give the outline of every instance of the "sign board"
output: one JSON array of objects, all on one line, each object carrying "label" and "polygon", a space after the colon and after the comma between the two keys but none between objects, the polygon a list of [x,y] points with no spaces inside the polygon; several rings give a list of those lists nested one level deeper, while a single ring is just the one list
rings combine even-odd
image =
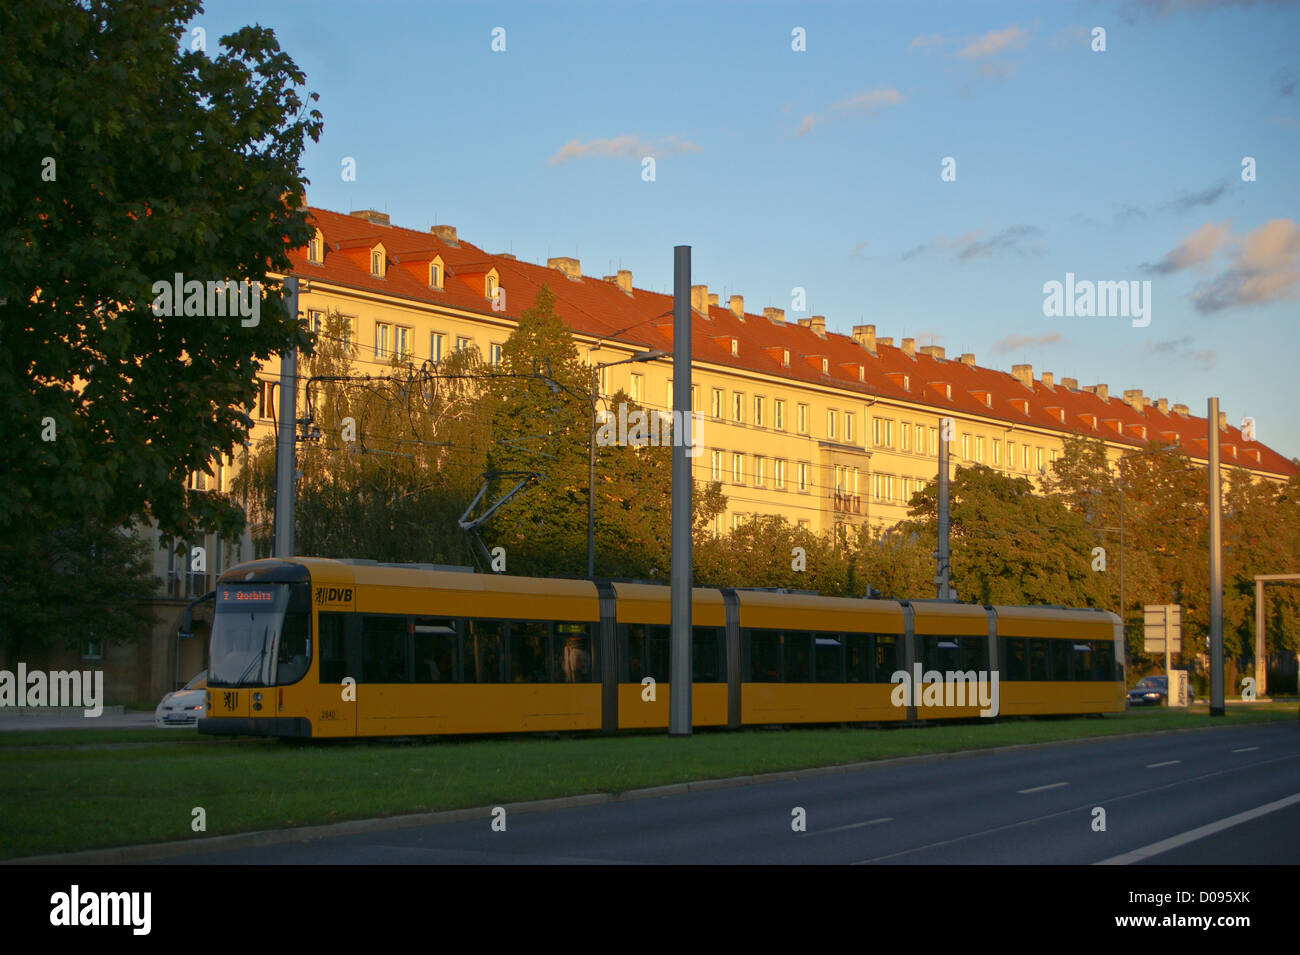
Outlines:
[{"label": "sign board", "polygon": [[1176,669],[1168,671],[1168,707],[1185,707],[1189,705],[1188,694],[1189,685],[1188,676],[1188,671],[1180,669]]},{"label": "sign board", "polygon": [[1144,635],[1144,653],[1181,653],[1181,605],[1144,605],[1145,624]]}]

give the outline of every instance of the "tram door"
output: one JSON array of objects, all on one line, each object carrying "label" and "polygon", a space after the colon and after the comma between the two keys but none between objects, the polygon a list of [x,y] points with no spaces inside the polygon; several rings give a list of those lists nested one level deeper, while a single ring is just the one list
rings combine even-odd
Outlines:
[{"label": "tram door", "polygon": [[356,614],[320,612],[318,616],[319,677],[312,712],[308,714],[312,724],[313,737],[355,736],[357,729],[357,700],[360,690],[356,683],[361,674],[361,646],[359,620]]}]

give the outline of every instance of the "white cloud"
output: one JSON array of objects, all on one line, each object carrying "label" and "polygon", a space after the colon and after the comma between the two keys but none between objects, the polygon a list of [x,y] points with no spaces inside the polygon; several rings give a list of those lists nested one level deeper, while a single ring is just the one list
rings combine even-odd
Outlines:
[{"label": "white cloud", "polygon": [[587,158],[628,158],[639,159],[646,156],[662,157],[685,152],[702,152],[701,147],[691,141],[681,140],[674,136],[668,136],[655,143],[644,140],[636,134],[625,134],[611,138],[598,138],[587,141],[570,140],[548,159],[549,164],[561,164],[574,159]]},{"label": "white cloud", "polygon": [[997,54],[1006,50],[1022,47],[1029,37],[1026,31],[1017,26],[1012,25],[999,30],[993,30],[975,39],[958,52],[958,56],[970,59],[980,58]]}]

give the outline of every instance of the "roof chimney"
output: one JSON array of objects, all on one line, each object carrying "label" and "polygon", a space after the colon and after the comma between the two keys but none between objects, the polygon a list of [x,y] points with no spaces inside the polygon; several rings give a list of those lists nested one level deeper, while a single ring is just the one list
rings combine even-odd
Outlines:
[{"label": "roof chimney", "polygon": [[1025,387],[1032,390],[1033,386],[1033,368],[1031,364],[1017,364],[1012,366],[1011,375]]},{"label": "roof chimney", "polygon": [[971,367],[975,365],[975,357],[973,353],[962,353],[960,356],[960,362]]},{"label": "roof chimney", "polygon": [[782,324],[785,322],[784,309],[773,307],[765,307],[763,311],[764,317],[775,324]]},{"label": "roof chimney", "polygon": [[877,340],[877,344],[892,347],[894,346],[894,342],[893,337],[878,337]]},{"label": "roof chimney", "polygon": [[618,270],[615,277],[615,281],[619,288],[626,293],[632,294],[632,272],[629,270]]},{"label": "roof chimney", "polygon": [[914,358],[915,352],[915,338],[903,338],[901,341],[901,347],[905,354]]},{"label": "roof chimney", "polygon": [[1078,391],[1079,389],[1078,380],[1074,378],[1062,378],[1061,384],[1068,389],[1072,391]]},{"label": "roof chimney", "polygon": [[928,345],[921,348],[922,353],[936,359],[945,359],[945,350],[942,346]]},{"label": "roof chimney", "polygon": [[1043,385],[1049,388],[1054,388],[1054,373],[1048,372],[1043,372],[1040,379]]},{"label": "roof chimney", "polygon": [[812,315],[809,320],[809,326],[813,333],[823,338],[825,337],[825,317],[822,315]]},{"label": "roof chimney", "polygon": [[705,317],[708,318],[709,295],[707,285],[691,285],[691,308]]},{"label": "roof chimney", "polygon": [[719,305],[719,297],[717,293],[708,293],[708,303],[710,307]]},{"label": "roof chimney", "polygon": [[852,338],[859,344],[874,355],[876,351],[876,325],[857,325],[852,327]]},{"label": "roof chimney", "polygon": [[1142,390],[1138,389],[1130,389],[1123,392],[1123,401],[1138,412],[1142,412],[1144,407],[1143,396]]},{"label": "roof chimney", "polygon": [[569,257],[553,257],[547,259],[547,267],[558,270],[568,278],[576,280],[581,278],[580,262],[577,258]]},{"label": "roof chimney", "polygon": [[737,318],[743,318],[744,314],[744,300],[743,295],[734,294],[729,297],[729,308]]},{"label": "roof chimney", "polygon": [[447,244],[454,247],[458,247],[457,231],[455,226],[447,225],[435,225],[430,228],[430,233],[438,237]]},{"label": "roof chimney", "polygon": [[1085,386],[1084,390],[1096,395],[1104,401],[1108,401],[1108,384],[1100,383],[1092,386]]},{"label": "roof chimney", "polygon": [[1189,416],[1189,407],[1185,404],[1177,403],[1172,406],[1173,412],[1184,417]]},{"label": "roof chimney", "polygon": [[1218,414],[1218,425],[1220,431],[1227,431],[1226,416],[1226,412],[1220,411]]},{"label": "roof chimney", "polygon": [[1167,398],[1160,398],[1156,400],[1156,405],[1159,411],[1167,415],[1169,411],[1169,403]]},{"label": "roof chimney", "polygon": [[374,210],[357,210],[350,213],[352,217],[360,218],[375,224],[390,225],[388,214],[379,212]]}]

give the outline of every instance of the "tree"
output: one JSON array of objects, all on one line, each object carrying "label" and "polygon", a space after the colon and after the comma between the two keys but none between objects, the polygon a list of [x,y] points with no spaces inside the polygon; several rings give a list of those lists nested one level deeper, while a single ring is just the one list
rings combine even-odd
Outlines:
[{"label": "tree", "polygon": [[[1103,606],[1105,599],[1104,585],[1091,569],[1092,538],[1081,515],[1075,514],[1058,501],[1035,495],[1028,479],[1008,477],[982,465],[958,468],[950,486],[951,513],[950,527],[952,582],[961,599],[989,604],[1059,604],[1067,606]],[[931,485],[912,499],[911,518],[900,529],[934,539],[937,525],[937,485]]]},{"label": "tree", "polygon": [[[6,439],[0,451],[0,530],[11,535],[37,534],[49,520],[116,526],[152,518],[164,533],[185,539],[200,528],[233,532],[241,515],[218,496],[186,492],[186,477],[236,448],[247,434],[259,363],[291,346],[307,344],[306,332],[286,312],[280,290],[267,285],[270,273],[289,268],[288,250],[305,244],[311,233],[298,199],[304,187],[299,160],[307,137],[319,138],[320,114],[306,109],[297,88],[305,78],[267,29],[248,26],[223,37],[217,56],[178,45],[183,27],[202,8],[196,0],[67,0],[0,4],[0,216],[6,263],[0,278],[0,414]],[[217,295],[174,303],[183,314],[155,314],[156,283],[171,284],[178,273],[184,282],[257,282],[266,297],[256,301],[251,284],[240,302],[257,315],[214,318]]]}]

